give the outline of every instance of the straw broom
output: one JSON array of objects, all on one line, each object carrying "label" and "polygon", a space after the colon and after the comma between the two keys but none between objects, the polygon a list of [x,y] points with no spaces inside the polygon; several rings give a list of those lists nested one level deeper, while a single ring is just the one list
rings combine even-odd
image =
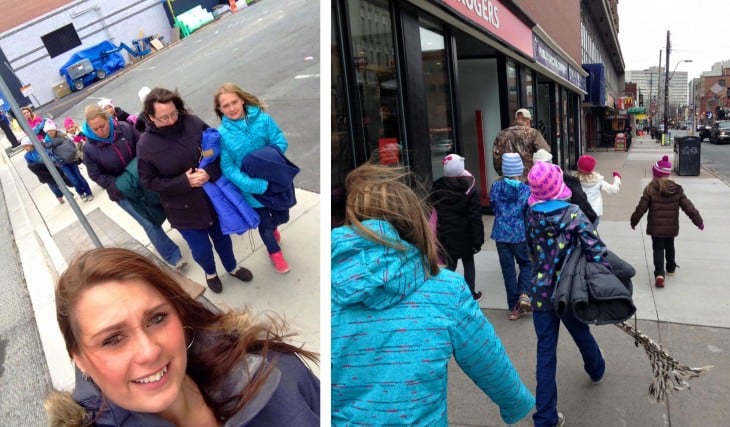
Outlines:
[{"label": "straw broom", "polygon": [[629,335],[635,338],[635,346],[641,344],[650,361],[654,377],[653,381],[649,388],[648,400],[657,403],[664,401],[669,393],[673,390],[682,390],[691,388],[687,380],[699,377],[714,366],[709,365],[697,368],[689,367],[679,362],[665,351],[660,345],[655,342],[644,333],[633,327],[625,322],[614,324]]}]

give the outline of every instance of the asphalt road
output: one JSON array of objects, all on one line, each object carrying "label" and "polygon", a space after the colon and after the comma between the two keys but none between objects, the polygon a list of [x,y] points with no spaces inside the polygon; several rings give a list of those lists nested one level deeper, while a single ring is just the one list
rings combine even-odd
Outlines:
[{"label": "asphalt road", "polygon": [[717,145],[709,143],[707,140],[701,144],[700,162],[702,167],[710,171],[725,182],[730,184],[730,144]]},{"label": "asphalt road", "polygon": [[300,167],[301,171],[295,179],[296,187],[320,193],[319,171],[320,163],[320,78],[319,1],[295,0],[265,0],[225,16],[187,37],[101,81],[39,109],[41,115],[50,115],[60,121],[69,116],[83,121],[83,108],[103,98],[111,98],[115,104],[131,114],[137,114],[142,107],[136,92],[143,86],[153,87],[157,86],[178,90],[191,111],[216,128],[220,122],[213,112],[213,94],[222,82],[234,82],[266,103],[269,112],[284,132],[289,142],[287,157]]}]

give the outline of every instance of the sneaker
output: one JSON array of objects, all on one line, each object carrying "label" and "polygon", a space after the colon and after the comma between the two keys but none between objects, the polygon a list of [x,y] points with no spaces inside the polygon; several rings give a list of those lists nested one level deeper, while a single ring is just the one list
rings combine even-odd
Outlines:
[{"label": "sneaker", "polygon": [[274,238],[277,243],[280,242],[281,238],[281,235],[278,229],[279,228],[275,228],[273,234]]},{"label": "sneaker", "polygon": [[85,195],[81,195],[79,196],[82,201],[85,202],[87,201],[87,196]]},{"label": "sneaker", "polygon": [[89,202],[90,201],[94,200],[94,196],[92,194],[88,194],[85,201]]},{"label": "sneaker", "polygon": [[208,287],[209,288],[215,293],[221,293],[223,289],[222,283],[219,277],[217,275],[210,278],[206,278],[206,282]]},{"label": "sneaker", "polygon": [[287,262],[284,258],[282,252],[280,251],[275,253],[269,254],[271,260],[277,272],[282,274],[286,273],[290,271],[290,267]]},{"label": "sneaker", "polygon": [[558,412],[558,422],[556,426],[557,427],[563,427],[565,423],[565,418],[563,414],[564,413]]},{"label": "sneaker", "polygon": [[58,197],[57,200],[58,200],[60,204],[64,204],[66,203],[63,197]]},{"label": "sneaker", "polygon": [[479,301],[482,297],[483,296],[482,292],[478,291],[476,291],[472,293],[473,298],[475,301]]},{"label": "sneaker", "polygon": [[176,263],[175,262],[174,268],[179,272],[180,272],[187,266],[187,262],[182,258]]},{"label": "sneaker", "polygon": [[519,298],[518,306],[522,313],[529,313],[532,311],[530,299],[526,294],[521,294]]},{"label": "sneaker", "polygon": [[664,288],[664,276],[657,276],[655,279],[655,286],[658,288]]},{"label": "sneaker", "polygon": [[245,268],[241,267],[240,267],[233,273],[229,273],[238,279],[244,282],[248,282],[252,280],[253,276],[251,271]]},{"label": "sneaker", "polygon": [[511,320],[517,320],[524,314],[520,308],[519,307],[519,303],[518,306],[514,309],[512,310],[508,316],[508,319]]},{"label": "sneaker", "polygon": [[675,269],[670,270],[668,267],[666,272],[667,274],[668,275],[673,276],[675,274],[676,268],[680,268],[679,267],[678,265],[675,265]]}]

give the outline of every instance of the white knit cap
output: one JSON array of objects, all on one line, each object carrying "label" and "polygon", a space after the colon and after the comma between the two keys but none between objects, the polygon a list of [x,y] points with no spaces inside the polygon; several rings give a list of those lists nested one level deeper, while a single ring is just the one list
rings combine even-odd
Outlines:
[{"label": "white knit cap", "polygon": [[47,133],[48,132],[51,130],[57,130],[57,126],[56,126],[54,121],[50,119],[46,119],[45,123],[43,127],[43,131]]},{"label": "white knit cap", "polygon": [[151,91],[150,87],[144,86],[138,91],[138,96],[140,100],[141,103],[145,103],[144,102],[147,96]]},{"label": "white knit cap", "polygon": [[464,158],[456,154],[449,154],[442,160],[442,164],[444,169],[444,175],[447,177],[458,177],[464,175]]},{"label": "white knit cap", "polygon": [[539,149],[538,151],[533,154],[533,162],[542,161],[551,162],[552,160],[552,154],[546,150],[544,149]]}]

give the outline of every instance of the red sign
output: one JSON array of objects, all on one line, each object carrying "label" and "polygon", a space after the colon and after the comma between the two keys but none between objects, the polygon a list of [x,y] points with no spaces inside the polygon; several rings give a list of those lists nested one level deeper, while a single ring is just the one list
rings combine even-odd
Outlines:
[{"label": "red sign", "polygon": [[463,17],[506,42],[530,58],[533,58],[533,49],[532,30],[498,0],[440,0],[446,5]]},{"label": "red sign", "polygon": [[378,141],[378,153],[380,164],[384,165],[399,164],[399,159],[400,149],[398,145],[398,138],[380,138]]}]

